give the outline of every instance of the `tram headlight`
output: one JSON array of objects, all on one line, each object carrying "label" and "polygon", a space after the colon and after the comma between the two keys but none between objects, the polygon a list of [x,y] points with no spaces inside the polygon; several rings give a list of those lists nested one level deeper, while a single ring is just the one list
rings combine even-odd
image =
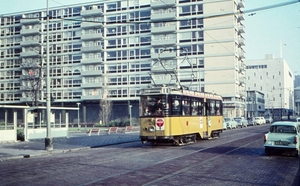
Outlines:
[{"label": "tram headlight", "polygon": [[151,132],[154,132],[155,130],[156,129],[152,126],[151,126],[147,129]]}]

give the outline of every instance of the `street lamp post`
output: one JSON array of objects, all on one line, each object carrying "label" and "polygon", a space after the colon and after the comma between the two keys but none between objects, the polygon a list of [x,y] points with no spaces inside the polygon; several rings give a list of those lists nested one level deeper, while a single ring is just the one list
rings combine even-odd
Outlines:
[{"label": "street lamp post", "polygon": [[[282,120],[282,108],[283,106],[282,104],[283,100],[282,102],[283,96],[281,91],[281,105],[280,118],[281,122]],[[282,88],[282,90],[283,90],[283,89]]]},{"label": "street lamp post", "polygon": [[80,120],[79,109],[80,103],[78,102],[77,104],[78,108],[77,115],[78,127],[78,131],[80,127]]},{"label": "street lamp post", "polygon": [[130,105],[129,112],[129,117],[130,115],[129,121],[130,119],[129,123],[130,121],[130,126],[132,126],[132,119],[131,112],[132,114],[131,108],[132,110],[132,105]]},{"label": "street lamp post", "polygon": [[45,146],[45,150],[53,150],[53,146],[51,134],[51,118],[50,120],[51,114],[51,110],[50,91],[50,67],[49,46],[49,0],[47,0],[47,29],[46,34],[47,32],[46,41],[46,107],[47,125],[46,131]]}]

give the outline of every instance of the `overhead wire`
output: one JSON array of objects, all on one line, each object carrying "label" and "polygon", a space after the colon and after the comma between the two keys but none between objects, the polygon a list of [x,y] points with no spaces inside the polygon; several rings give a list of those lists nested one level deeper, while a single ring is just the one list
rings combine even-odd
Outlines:
[{"label": "overhead wire", "polygon": [[[151,20],[139,21],[113,21],[109,22],[102,20],[104,21],[89,20],[85,20],[73,18],[53,17],[49,17],[54,19],[49,21],[52,21],[50,22],[61,20],[72,21],[81,22],[100,23],[110,25],[135,24],[139,24],[148,23],[146,24],[155,23],[162,23],[183,21],[186,20],[191,20],[189,21],[200,19],[198,18],[206,19],[220,17],[236,14],[243,14],[250,13],[249,16],[252,16],[256,14],[256,12],[272,9],[297,3],[299,3],[300,1],[299,0],[295,1],[286,2],[273,5],[265,6],[242,11],[234,12],[230,12],[221,14],[201,16],[196,18],[185,18],[173,20],[155,21]],[[187,54],[184,59],[191,65],[192,71],[192,77],[193,75],[193,66],[190,62]],[[231,52],[229,49],[228,49],[206,32],[204,31],[209,36],[218,43]],[[66,6],[61,3],[55,0],[50,0],[52,1],[62,5]],[[164,65],[163,65],[161,61],[160,62],[160,63],[166,71],[166,69]],[[38,17],[42,19],[47,18],[45,17]],[[176,75],[176,79],[178,80],[178,78]],[[163,3],[167,4],[162,0]],[[37,18],[33,18],[31,19],[35,19]],[[180,64],[184,62],[182,60],[182,62]],[[176,7],[175,10],[176,12]]]}]

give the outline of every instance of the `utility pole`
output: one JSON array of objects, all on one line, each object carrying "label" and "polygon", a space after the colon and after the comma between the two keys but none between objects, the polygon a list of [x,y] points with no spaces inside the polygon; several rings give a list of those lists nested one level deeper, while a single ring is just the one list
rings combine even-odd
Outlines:
[{"label": "utility pole", "polygon": [[50,119],[51,115],[51,111],[50,92],[50,74],[49,49],[49,0],[47,0],[47,13],[46,11],[47,17],[47,22],[46,41],[47,45],[46,43],[46,107],[47,125],[47,135],[45,139],[45,150],[53,150],[53,146],[51,134],[51,121]]}]

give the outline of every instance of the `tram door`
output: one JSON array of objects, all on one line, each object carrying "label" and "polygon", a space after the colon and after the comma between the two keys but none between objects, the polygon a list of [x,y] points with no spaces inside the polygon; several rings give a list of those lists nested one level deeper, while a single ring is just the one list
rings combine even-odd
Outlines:
[{"label": "tram door", "polygon": [[203,113],[205,117],[205,129],[206,129],[204,133],[203,132],[203,137],[206,138],[208,138],[210,136],[211,130],[211,118],[209,112],[210,114],[209,105],[210,103],[208,102],[206,98],[204,98],[204,105],[203,103],[204,109],[203,108],[204,112],[205,113]]}]

